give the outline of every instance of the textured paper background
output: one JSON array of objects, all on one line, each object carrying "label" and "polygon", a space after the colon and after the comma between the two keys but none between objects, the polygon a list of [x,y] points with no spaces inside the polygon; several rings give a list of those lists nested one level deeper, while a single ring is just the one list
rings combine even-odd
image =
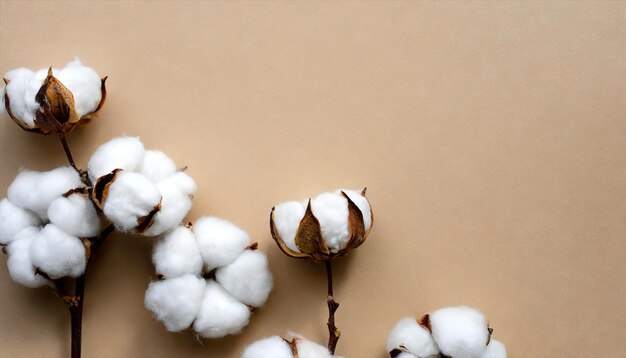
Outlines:
[{"label": "textured paper background", "polygon": [[[230,219],[248,231],[269,256],[277,285],[266,307],[256,313],[242,335],[199,345],[191,333],[170,334],[143,308],[143,296],[152,273],[150,240],[117,234],[105,244],[88,275],[84,323],[84,353],[86,357],[237,356],[244,345],[262,337],[294,330],[320,342],[327,340],[324,269],[284,257],[269,236],[268,215],[273,204],[341,187],[367,188],[377,217],[374,231],[363,247],[336,264],[337,323],[343,332],[337,352],[350,357],[385,357],[386,334],[400,318],[459,303],[479,307],[489,316],[497,338],[507,343],[511,357],[626,357],[626,6],[624,2],[497,2],[326,3],[20,2],[3,1],[0,5],[0,73],[22,65],[37,68],[62,65],[75,55],[108,77],[109,98],[100,118],[88,128],[77,130],[68,139],[81,166],[99,144],[119,134],[140,135],[147,147],[163,149],[194,176],[200,186],[189,219],[209,214]],[[4,257],[0,269],[0,357],[68,356],[69,314],[49,291],[22,288],[8,278]],[[49,169],[66,162],[56,139],[27,134],[3,117],[0,123],[2,197],[19,168]]]}]

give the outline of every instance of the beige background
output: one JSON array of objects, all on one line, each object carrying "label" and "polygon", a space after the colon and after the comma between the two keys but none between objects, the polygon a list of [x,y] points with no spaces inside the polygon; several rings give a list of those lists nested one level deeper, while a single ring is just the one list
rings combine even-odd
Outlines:
[{"label": "beige background", "polygon": [[[266,307],[258,312],[241,335],[199,345],[191,333],[170,334],[143,308],[143,296],[152,273],[150,240],[117,234],[104,245],[88,276],[83,349],[86,357],[237,356],[246,343],[292,329],[320,342],[327,340],[324,268],[283,257],[269,236],[268,215],[273,204],[341,187],[367,188],[377,217],[374,231],[363,247],[336,264],[337,322],[343,333],[337,352],[350,357],[385,357],[386,334],[402,316],[420,314],[443,306],[463,304],[479,307],[489,316],[497,338],[506,343],[511,357],[626,357],[626,4],[622,2],[460,2],[362,3],[256,2],[252,3],[154,2],[2,2],[0,6],[0,73],[22,66],[37,68],[62,65],[75,55],[108,77],[109,98],[100,118],[87,128],[74,131],[69,140],[81,166],[100,143],[120,134],[140,135],[147,147],[163,149],[192,174],[200,185],[190,220],[207,213],[230,219],[248,231],[269,256],[276,286]],[[3,257],[0,272],[0,356],[68,356],[69,319],[63,305],[47,290],[29,290],[10,281]],[[50,169],[66,162],[56,139],[28,134],[3,117],[0,123],[2,197],[19,168]]]}]

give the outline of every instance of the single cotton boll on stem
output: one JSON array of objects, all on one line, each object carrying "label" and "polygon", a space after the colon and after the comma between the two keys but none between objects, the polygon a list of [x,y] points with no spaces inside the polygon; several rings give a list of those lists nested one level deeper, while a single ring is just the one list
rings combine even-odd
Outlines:
[{"label": "single cotton boll on stem", "polygon": [[101,145],[92,156],[88,163],[88,171],[90,179],[94,182],[98,178],[111,172],[116,169],[122,169],[126,171],[137,171],[141,166],[143,162],[145,153],[145,149],[138,137],[117,137]]},{"label": "single cotton boll on stem", "polygon": [[100,103],[102,95],[101,88],[101,80],[96,71],[93,69],[82,65],[79,59],[77,58],[70,62],[62,69],[54,71],[54,76],[68,89],[72,92],[76,112],[79,117],[95,111]]},{"label": "single cotton boll on stem", "polygon": [[293,358],[293,356],[290,345],[281,337],[277,336],[274,336],[257,341],[245,348],[240,358]]},{"label": "single cotton boll on stem", "polygon": [[193,228],[199,248],[208,269],[212,269],[230,264],[241,254],[250,243],[250,239],[247,233],[230,222],[225,220],[214,217],[203,217],[197,220]]},{"label": "single cotton boll on stem", "polygon": [[507,354],[505,346],[500,341],[493,339],[492,338],[489,344],[486,348],[486,349],[480,357],[481,358],[507,358]]},{"label": "single cotton boll on stem", "polygon": [[44,286],[51,283],[40,275],[36,274],[35,269],[30,256],[30,247],[33,241],[39,233],[39,228],[30,227],[23,230],[15,236],[15,240],[10,243],[6,248],[8,256],[7,264],[10,276],[14,281],[27,287],[34,288]]},{"label": "single cotton boll on stem", "polygon": [[161,207],[154,217],[152,225],[144,233],[145,236],[156,236],[180,224],[192,207],[192,202],[190,197],[182,192],[171,182],[164,182],[156,184],[162,196]]},{"label": "single cotton boll on stem", "polygon": [[419,357],[427,357],[438,354],[439,352],[438,348],[429,331],[418,324],[415,318],[411,317],[407,317],[400,320],[390,333],[387,342],[387,352],[391,352],[394,349],[404,347],[410,353],[414,354]]},{"label": "single cotton boll on stem", "polygon": [[340,194],[342,190],[350,199],[358,207],[361,212],[363,216],[364,228],[366,231],[370,229],[372,224],[371,207],[367,198],[357,191],[343,189],[336,192]]},{"label": "single cotton boll on stem", "polygon": [[318,220],[321,228],[322,236],[326,244],[332,253],[336,253],[340,250],[345,247],[350,238],[350,234],[348,226],[348,202],[341,194],[333,193],[323,193],[313,199],[311,203],[311,208],[314,215]]},{"label": "single cotton boll on stem", "polygon": [[61,230],[53,224],[48,224],[41,230],[33,241],[30,247],[30,255],[34,266],[46,273],[52,278],[55,279],[67,276],[77,277],[84,273],[86,262],[86,253],[84,245],[80,239]]},{"label": "single cotton boll on stem", "polygon": [[145,295],[144,303],[146,308],[151,311],[158,320],[164,323],[168,331],[174,332],[183,330],[190,326],[197,314],[203,299],[205,288],[205,281],[191,274],[187,274],[179,277],[150,283]]},{"label": "single cotton boll on stem", "polygon": [[477,310],[463,306],[440,309],[430,314],[430,322],[432,330],[432,335],[440,350],[443,354],[457,358],[470,357],[468,358],[478,357],[484,352],[489,338],[488,323],[484,315]]},{"label": "single cotton boll on stem", "polygon": [[302,205],[302,203],[295,201],[282,203],[274,207],[273,216],[273,221],[279,236],[288,248],[296,252],[301,252],[295,243],[295,236],[298,230],[301,221],[304,216],[306,207]]},{"label": "single cotton boll on stem", "polygon": [[268,267],[268,262],[266,256],[261,252],[248,250],[239,256],[234,262],[227,266],[220,268],[216,271],[216,280],[234,297],[245,304],[260,308],[266,301],[273,286],[273,279]]},{"label": "single cotton boll on stem", "polygon": [[168,278],[176,277],[185,274],[193,274],[200,275],[203,267],[203,261],[194,235],[191,230],[185,227],[180,226],[166,234],[155,243],[152,259],[155,266],[156,272]]},{"label": "single cotton boll on stem", "polygon": [[176,169],[175,163],[163,152],[156,150],[147,150],[146,152],[139,172],[150,180],[155,183],[162,181],[175,173]]},{"label": "single cotton boll on stem", "polygon": [[196,319],[193,326],[194,330],[199,333],[202,337],[209,338],[218,338],[223,337],[229,334],[234,334],[238,333],[249,323],[250,311],[248,307],[234,298],[225,291],[219,284],[212,280],[208,280],[204,298]]},{"label": "single cotton boll on stem", "polygon": [[5,245],[12,241],[17,234],[24,229],[31,226],[38,226],[40,222],[39,218],[33,213],[27,210],[20,208],[12,203],[7,199],[3,199],[0,203],[0,244]]},{"label": "single cotton boll on stem", "polygon": [[51,222],[64,231],[75,236],[86,238],[97,236],[100,230],[100,220],[94,205],[86,195],[81,193],[73,193],[67,197],[61,196],[54,200],[48,209],[48,216]]}]

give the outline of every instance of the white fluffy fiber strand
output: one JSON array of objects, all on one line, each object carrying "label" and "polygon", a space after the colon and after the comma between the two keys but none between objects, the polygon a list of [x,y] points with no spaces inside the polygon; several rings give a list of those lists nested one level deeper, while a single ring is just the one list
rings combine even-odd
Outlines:
[{"label": "white fluffy fiber strand", "polygon": [[485,350],[489,335],[488,328],[488,322],[482,313],[475,309],[463,306],[443,308],[430,314],[430,319],[432,331],[432,335],[438,346],[441,352],[449,356],[461,358],[472,358],[479,357]]},{"label": "white fluffy fiber strand", "polygon": [[411,317],[405,317],[399,321],[389,334],[387,341],[387,352],[389,352],[396,348],[405,347],[409,352],[419,357],[427,357],[438,354],[439,352],[438,348],[429,331],[418,324],[415,318]]},{"label": "white fluffy fiber strand", "polygon": [[277,336],[272,336],[253,343],[245,348],[241,356],[243,358],[293,358],[293,356],[290,345],[281,337]]},{"label": "white fluffy fiber strand", "polygon": [[203,279],[191,274],[187,274],[176,278],[153,282],[149,286],[146,292],[144,302],[146,308],[151,311],[158,320],[162,321],[169,331],[180,331],[190,326],[193,321],[196,317],[205,292],[205,282]]}]

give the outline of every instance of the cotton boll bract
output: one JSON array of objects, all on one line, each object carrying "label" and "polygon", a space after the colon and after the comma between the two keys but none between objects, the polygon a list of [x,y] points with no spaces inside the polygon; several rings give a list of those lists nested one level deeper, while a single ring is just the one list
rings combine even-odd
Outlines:
[{"label": "cotton boll bract", "polygon": [[48,224],[39,232],[30,245],[30,254],[33,265],[49,275],[50,277],[54,279],[66,276],[77,277],[84,273],[86,262],[86,254],[84,245],[80,239],[61,230],[53,224]]},{"label": "cotton boll bract", "polygon": [[0,244],[5,245],[12,241],[17,234],[24,229],[31,226],[37,226],[41,223],[39,218],[33,213],[28,210],[20,208],[12,203],[7,199],[3,199],[0,203]]},{"label": "cotton boll bract", "polygon": [[167,233],[157,241],[154,247],[152,259],[157,273],[169,278],[180,276],[184,274],[191,274],[200,275],[203,267],[203,261],[194,235],[190,229],[180,226]]},{"label": "cotton boll bract", "polygon": [[323,238],[331,252],[336,253],[346,245],[350,237],[348,226],[348,207],[347,200],[339,194],[335,193],[323,193],[312,199],[311,206],[313,213],[318,220],[320,225]]},{"label": "cotton boll bract", "polygon": [[35,273],[35,268],[31,259],[30,252],[30,247],[33,241],[37,236],[40,230],[36,227],[29,227],[18,233],[13,241],[9,243],[6,249],[8,256],[7,265],[10,276],[16,282],[31,288],[36,288],[50,284],[45,278]]},{"label": "cotton boll bract", "polygon": [[207,281],[205,295],[196,319],[193,326],[194,330],[203,337],[208,338],[218,338],[223,337],[229,334],[234,334],[239,332],[249,323],[250,311],[248,307],[231,296],[217,283],[212,280]]},{"label": "cotton boll bract", "polygon": [[423,327],[419,325],[415,318],[409,317],[405,317],[399,321],[389,334],[387,342],[387,351],[390,352],[395,349],[403,347],[410,353],[414,354],[419,357],[428,357],[439,353],[437,346],[429,331]]},{"label": "cotton boll bract", "polygon": [[146,152],[139,172],[150,180],[155,183],[162,181],[175,173],[176,169],[175,163],[163,152],[156,150],[147,150]]},{"label": "cotton boll bract", "polygon": [[507,356],[506,347],[500,341],[493,339],[492,338],[486,349],[480,357],[481,358],[507,358]]},{"label": "cotton boll bract", "polygon": [[463,306],[440,309],[434,312],[429,315],[432,335],[440,350],[443,354],[457,358],[462,358],[466,357],[471,358],[478,357],[485,351],[487,343],[489,339],[488,323],[484,315],[477,310]]},{"label": "cotton boll bract", "polygon": [[205,281],[191,274],[187,274],[179,277],[150,283],[148,290],[146,291],[144,303],[146,308],[151,311],[158,320],[163,322],[167,329],[174,332],[183,330],[190,326],[196,317],[201,304],[203,296],[205,292]]},{"label": "cotton boll bract", "polygon": [[230,294],[243,303],[256,307],[262,306],[266,301],[273,287],[273,279],[268,267],[267,257],[262,252],[248,250],[240,255],[234,262],[227,266],[220,268],[216,271],[216,279]]},{"label": "cotton boll bract", "polygon": [[364,223],[364,228],[366,231],[370,230],[372,223],[372,218],[371,207],[368,200],[364,195],[364,191],[360,192],[352,190],[342,189],[335,192],[338,194],[340,194],[342,190],[355,204],[360,210],[362,214]]},{"label": "cotton boll bract", "polygon": [[250,243],[250,239],[247,233],[227,220],[220,219],[215,217],[203,217],[197,220],[193,228],[200,251],[206,264],[209,269],[227,265],[233,262],[244,250]]},{"label": "cotton boll bract", "polygon": [[273,336],[258,341],[246,347],[242,353],[241,358],[293,358],[293,356],[290,345],[281,337],[277,336]]},{"label": "cotton boll bract", "polygon": [[88,163],[88,173],[92,181],[117,169],[122,169],[126,171],[135,171],[139,170],[144,160],[145,150],[143,143],[136,137],[117,137],[101,145],[91,157]]},{"label": "cotton boll bract", "polygon": [[73,193],[67,197],[61,196],[54,200],[50,205],[48,209],[48,216],[51,222],[63,231],[76,236],[85,238],[97,236],[100,230],[100,221],[95,206],[89,199],[86,194],[78,193]]},{"label": "cotton boll bract", "polygon": [[156,184],[156,185],[162,196],[161,205],[160,209],[154,217],[152,225],[143,233],[146,236],[157,236],[177,225],[180,224],[192,207],[192,201],[190,197],[178,189],[174,182],[164,182]]}]

